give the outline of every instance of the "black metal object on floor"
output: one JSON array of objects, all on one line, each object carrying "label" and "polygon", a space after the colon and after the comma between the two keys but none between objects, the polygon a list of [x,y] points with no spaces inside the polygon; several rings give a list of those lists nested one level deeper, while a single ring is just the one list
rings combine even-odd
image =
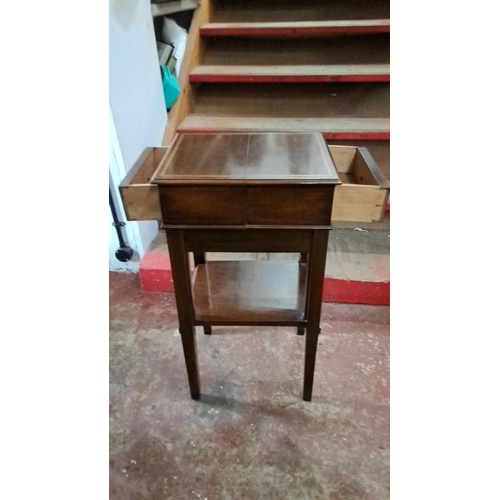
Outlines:
[{"label": "black metal object on floor", "polygon": [[111,190],[109,187],[109,203],[113,219],[112,225],[115,227],[120,245],[119,249],[115,253],[116,258],[121,262],[126,262],[130,260],[133,255],[133,251],[131,247],[126,244],[122,232],[122,227],[125,226],[125,222],[117,220],[118,218],[114,201]]}]

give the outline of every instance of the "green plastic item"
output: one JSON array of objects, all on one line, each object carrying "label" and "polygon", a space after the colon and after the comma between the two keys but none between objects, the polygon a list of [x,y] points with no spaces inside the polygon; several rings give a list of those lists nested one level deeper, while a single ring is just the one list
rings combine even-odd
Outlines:
[{"label": "green plastic item", "polygon": [[163,93],[167,110],[169,110],[177,98],[180,92],[180,87],[178,83],[176,78],[172,75],[167,67],[160,66],[162,78]]}]

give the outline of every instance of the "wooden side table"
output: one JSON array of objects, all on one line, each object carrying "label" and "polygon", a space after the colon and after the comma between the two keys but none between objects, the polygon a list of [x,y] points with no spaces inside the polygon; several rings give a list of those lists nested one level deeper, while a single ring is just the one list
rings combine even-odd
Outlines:
[{"label": "wooden side table", "polygon": [[[208,335],[214,325],[258,325],[297,326],[299,335],[306,330],[306,343],[303,400],[311,401],[318,334],[320,330],[321,301],[334,189],[340,180],[321,134],[252,133],[248,134],[178,134],[151,180],[151,184],[157,184],[170,255],[179,322],[192,399],[200,399],[200,386],[196,349],[195,326],[202,325]],[[301,261],[206,261],[205,252],[284,252],[301,254]],[[194,253],[195,271],[191,274],[188,255]]]}]

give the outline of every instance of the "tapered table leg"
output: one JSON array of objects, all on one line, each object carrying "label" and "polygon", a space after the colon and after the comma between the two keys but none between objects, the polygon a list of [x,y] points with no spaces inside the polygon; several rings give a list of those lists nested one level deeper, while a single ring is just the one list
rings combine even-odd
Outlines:
[{"label": "tapered table leg", "polygon": [[315,364],[318,336],[320,332],[320,323],[323,285],[327,251],[328,239],[328,230],[315,230],[313,236],[312,250],[309,256],[308,267],[308,285],[307,318],[305,358],[304,376],[303,399],[311,402],[314,377]]},{"label": "tapered table leg", "polygon": [[[195,266],[206,263],[206,258],[205,253],[201,252],[194,252],[194,262]],[[212,331],[211,326],[205,326],[203,327],[204,331],[204,335],[211,335]]]},{"label": "tapered table leg", "polygon": [[[299,262],[302,264],[307,264],[307,253],[301,253]],[[297,335],[302,336],[304,335],[305,331],[305,330],[304,326],[298,326],[297,329]]]},{"label": "tapered table leg", "polygon": [[179,322],[179,329],[181,336],[186,366],[190,389],[192,399],[196,400],[200,398],[200,387],[197,357],[193,307],[188,256],[184,245],[183,230],[167,230],[167,238],[169,250]]}]

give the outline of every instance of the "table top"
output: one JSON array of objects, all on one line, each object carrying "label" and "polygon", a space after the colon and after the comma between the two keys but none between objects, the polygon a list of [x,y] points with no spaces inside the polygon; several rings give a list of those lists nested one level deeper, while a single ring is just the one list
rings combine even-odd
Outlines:
[{"label": "table top", "polygon": [[272,133],[208,134],[181,134],[177,135],[169,151],[158,167],[157,171],[150,182],[154,184],[225,184],[231,183],[244,184],[340,184],[341,182],[321,133]]}]

